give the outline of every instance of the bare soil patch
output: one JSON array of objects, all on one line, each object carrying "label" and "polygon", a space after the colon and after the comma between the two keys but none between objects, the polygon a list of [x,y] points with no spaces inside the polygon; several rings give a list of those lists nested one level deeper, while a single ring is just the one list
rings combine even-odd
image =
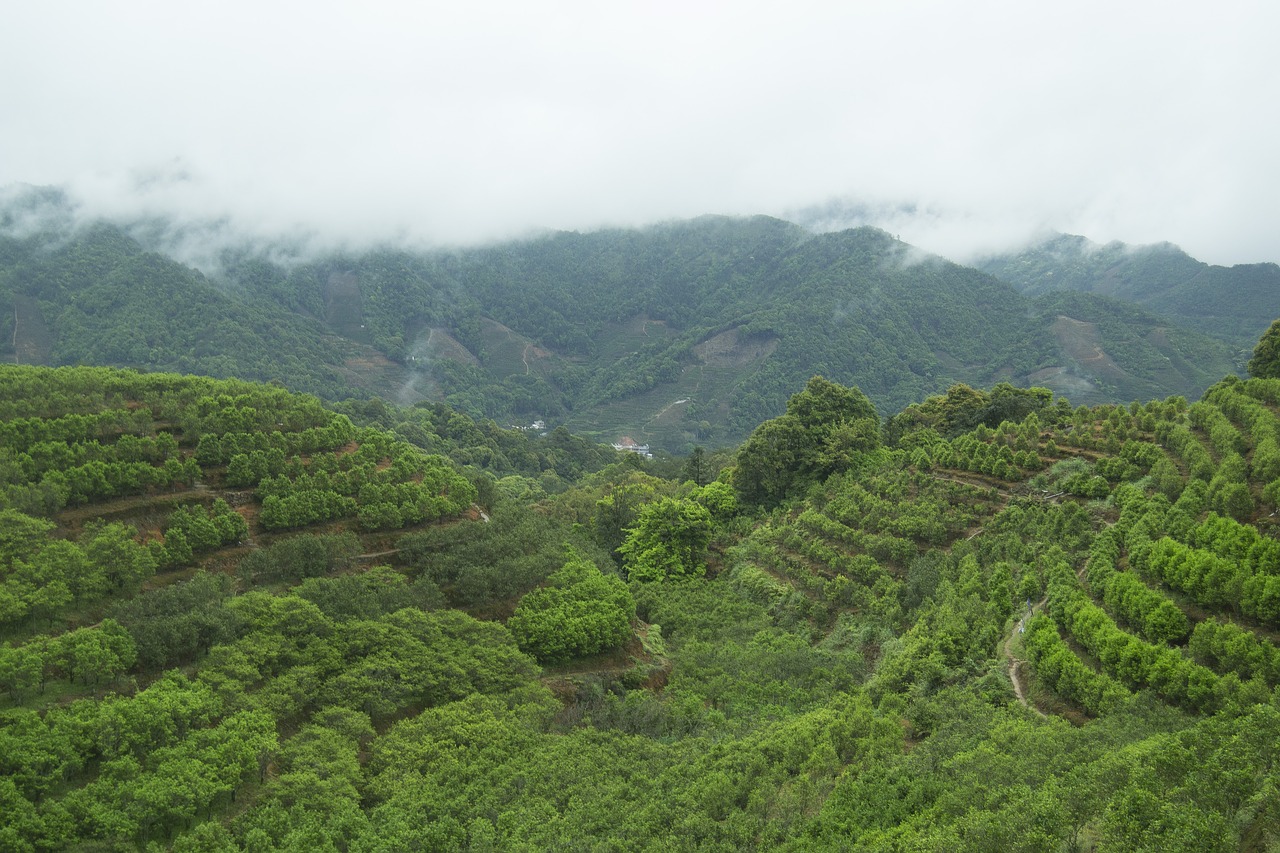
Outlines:
[{"label": "bare soil patch", "polygon": [[707,365],[713,367],[741,367],[768,357],[777,349],[780,339],[774,336],[748,336],[740,334],[739,329],[735,328],[716,335],[692,348],[694,355]]}]

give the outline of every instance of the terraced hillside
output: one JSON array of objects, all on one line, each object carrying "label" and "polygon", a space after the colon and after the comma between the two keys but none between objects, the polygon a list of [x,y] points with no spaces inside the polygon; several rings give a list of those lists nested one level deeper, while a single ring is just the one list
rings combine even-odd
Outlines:
[{"label": "terraced hillside", "polygon": [[[950,684],[1005,695],[1045,722],[1032,728],[1049,738],[1059,719],[1074,729],[1073,750],[1102,735],[1109,722],[1178,721],[1161,736],[1127,742],[1114,756],[1115,766],[1136,763],[1125,775],[1104,781],[1092,775],[1114,765],[1099,754],[1086,765],[1046,761],[1026,740],[978,747],[1002,769],[978,782],[991,794],[969,797],[964,816],[953,813],[957,801],[937,790],[869,831],[848,836],[850,815],[874,806],[877,787],[865,778],[839,782],[811,829],[834,847],[840,839],[878,849],[892,838],[952,838],[981,813],[984,826],[1018,832],[999,799],[1023,762],[1038,769],[1031,787],[1057,799],[1057,810],[1086,773],[1096,787],[1056,831],[1069,850],[1099,844],[1124,850],[1152,843],[1223,844],[1233,821],[1244,849],[1263,849],[1274,836],[1277,801],[1254,786],[1260,778],[1274,778],[1275,691],[1280,670],[1280,545],[1275,538],[1279,382],[1231,378],[1190,406],[1181,398],[1124,406],[1046,408],[1025,418],[944,438],[929,427],[905,435],[897,448],[869,468],[832,476],[800,502],[778,508],[727,555],[725,579],[783,624],[805,625],[820,649],[853,648],[862,658],[852,671],[877,695],[948,693]],[[938,718],[910,718],[906,742],[937,755],[937,722],[952,716],[940,710]],[[1250,769],[1228,789],[1221,775],[1233,749]],[[1120,812],[1133,797],[1144,802],[1146,824],[1125,824]],[[1156,768],[1163,750],[1204,764]],[[899,763],[900,772],[930,773],[925,758]],[[1156,795],[1149,786],[1156,777],[1169,787]],[[898,781],[898,792],[921,786]]]},{"label": "terraced hillside", "polygon": [[[1204,397],[1078,408],[1035,389],[954,387],[881,423],[862,394],[816,377],[732,456],[704,454],[683,483],[631,454],[601,468],[563,430],[537,440],[471,422],[439,405],[402,409],[348,401],[342,414],[267,385],[102,370],[5,367],[0,378],[0,848],[21,850],[142,848],[233,851],[311,849],[781,849],[1270,850],[1279,842],[1280,550],[1272,520],[1280,497],[1280,380],[1222,381]],[[422,446],[502,473],[467,470]]]},{"label": "terraced hillside", "polygon": [[[83,368],[52,370],[9,367],[0,376],[0,453],[4,471],[0,531],[0,684],[7,708],[0,708],[0,790],[5,798],[0,843],[5,849],[62,848],[77,838],[90,845],[162,837],[196,816],[265,794],[264,779],[278,776],[279,740],[319,709],[365,726],[487,680],[485,666],[526,673],[532,666],[507,636],[453,611],[438,617],[425,612],[455,593],[427,572],[405,576],[402,547],[455,525],[483,527],[475,486],[451,461],[424,453],[385,430],[358,427],[309,398],[250,383]],[[545,572],[531,579],[503,578],[512,592],[531,587]]]},{"label": "terraced hillside", "polygon": [[[1163,446],[1153,456],[1161,470],[1148,491],[1129,484],[1116,489],[1110,500],[1119,515],[1105,521],[1077,572],[1067,560],[1053,565],[1048,580],[1048,615],[1039,615],[1028,625],[1027,651],[1045,685],[1092,714],[1115,713],[1124,703],[1126,690],[1150,690],[1165,702],[1195,714],[1209,715],[1243,696],[1266,696],[1277,684],[1275,632],[1280,626],[1280,545],[1273,537],[1280,459],[1275,446],[1280,429],[1275,406],[1280,388],[1272,379],[1221,383],[1192,407],[1150,407],[1120,417],[1119,429],[1149,426]],[[1085,441],[1104,442],[1110,420],[1085,426]]]}]

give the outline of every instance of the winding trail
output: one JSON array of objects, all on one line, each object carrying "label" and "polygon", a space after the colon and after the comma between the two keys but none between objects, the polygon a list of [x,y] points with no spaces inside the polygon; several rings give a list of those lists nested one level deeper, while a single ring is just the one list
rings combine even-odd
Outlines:
[{"label": "winding trail", "polygon": [[368,553],[356,555],[353,559],[358,560],[367,560],[387,556],[395,555],[400,553],[401,549],[397,548],[373,553]]},{"label": "winding trail", "polygon": [[677,405],[686,404],[692,401],[697,393],[699,392],[704,375],[702,365],[697,365],[699,372],[698,377],[692,390],[683,398],[672,402],[668,404],[646,421],[640,428],[640,432],[646,436],[652,435],[648,427],[664,415],[672,408]]},{"label": "winding trail", "polygon": [[[533,343],[525,343],[521,352],[521,357],[525,370],[525,376],[529,375],[531,371],[531,367],[528,358],[528,352]],[[513,329],[507,328],[507,332],[508,340],[514,343],[519,344]]]},{"label": "winding trail", "polygon": [[652,423],[666,414],[669,410],[678,405],[690,403],[690,398],[686,397],[672,402],[668,404],[659,411],[646,422],[645,429]]},{"label": "winding trail", "polygon": [[1042,717],[1047,716],[1038,708],[1029,702],[1026,697],[1026,689],[1022,679],[1021,668],[1026,662],[1013,656],[1011,649],[1012,643],[1029,616],[1039,611],[1047,602],[1047,595],[1032,607],[1030,612],[1011,628],[1009,635],[1003,640],[1003,654],[1008,660],[1008,671],[1015,695],[1020,703]]}]

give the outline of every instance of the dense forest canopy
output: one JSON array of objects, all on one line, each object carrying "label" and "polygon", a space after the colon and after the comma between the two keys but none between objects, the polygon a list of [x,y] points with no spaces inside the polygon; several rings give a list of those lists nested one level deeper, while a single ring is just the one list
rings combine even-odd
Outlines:
[{"label": "dense forest canopy", "polygon": [[700,452],[675,465],[593,445],[559,428],[544,435],[475,420],[438,402],[406,407],[357,399],[331,405],[266,384],[163,373],[8,365],[0,368],[0,848],[18,850],[752,850],[1273,850],[1280,846],[1280,551],[1274,517],[1280,505],[1280,379],[1226,377],[1201,397],[1076,407],[1049,388],[953,384],[898,411],[829,376],[807,378],[734,452]]},{"label": "dense forest canopy", "polygon": [[1063,291],[1095,293],[1135,304],[1195,329],[1215,335],[1239,349],[1251,345],[1272,318],[1280,314],[1280,268],[1274,263],[1237,265],[1229,268],[1206,264],[1188,256],[1176,246],[1166,243],[1135,247],[1118,242],[1100,245],[1075,235],[1055,234],[1021,251],[982,259],[975,266],[1008,282],[1026,294],[1035,296]]},{"label": "dense forest canopy", "polygon": [[272,381],[331,400],[380,398],[406,405],[424,399],[507,425],[545,422],[606,443],[626,438],[684,454],[696,446],[733,447],[762,422],[782,414],[787,398],[815,373],[861,389],[881,411],[893,412],[956,384],[1042,386],[1086,404],[1198,394],[1223,375],[1240,370],[1258,333],[1237,306],[1269,306],[1276,288],[1265,273],[1236,268],[1226,277],[1162,279],[1151,271],[1137,288],[1074,287],[1062,292],[1028,287],[1013,261],[988,267],[1011,282],[925,254],[872,227],[819,235],[778,219],[707,217],[642,229],[555,234],[467,250],[412,251],[389,247],[297,257],[286,247],[228,247],[202,273],[165,255],[154,223],[73,225],[74,215],[56,193],[34,191],[0,211],[0,357],[23,364],[100,364]]}]

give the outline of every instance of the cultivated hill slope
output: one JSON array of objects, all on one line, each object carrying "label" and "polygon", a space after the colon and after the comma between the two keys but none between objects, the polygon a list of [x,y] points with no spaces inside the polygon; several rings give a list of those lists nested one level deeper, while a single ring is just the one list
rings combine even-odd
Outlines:
[{"label": "cultivated hill slope", "polygon": [[1091,293],[1067,291],[1042,295],[1033,302],[1040,328],[1047,333],[1054,346],[1054,364],[1024,377],[1029,384],[1049,387],[1080,402],[1122,399],[1147,400],[1166,396],[1171,387],[1190,397],[1217,377],[1239,370],[1240,357],[1222,342],[1169,321],[1127,302]]},{"label": "cultivated hill slope", "polygon": [[[466,418],[432,408],[402,412],[360,402],[343,408],[397,425],[398,436],[269,386],[158,374],[0,367],[0,847],[17,850],[152,848],[178,851],[604,848],[622,850],[1270,850],[1280,843],[1275,743],[1280,734],[1280,554],[1273,523],[1280,491],[1280,380],[1222,381],[1205,398],[1089,408],[1003,388],[926,401],[887,445],[865,396],[816,379],[790,399],[787,415],[759,428],[722,480],[702,486],[654,478],[637,457],[582,477],[565,470],[558,495],[515,493],[530,477],[495,482],[406,445],[402,437],[461,450]],[[762,508],[741,471],[778,468],[777,451],[801,461]]]}]

